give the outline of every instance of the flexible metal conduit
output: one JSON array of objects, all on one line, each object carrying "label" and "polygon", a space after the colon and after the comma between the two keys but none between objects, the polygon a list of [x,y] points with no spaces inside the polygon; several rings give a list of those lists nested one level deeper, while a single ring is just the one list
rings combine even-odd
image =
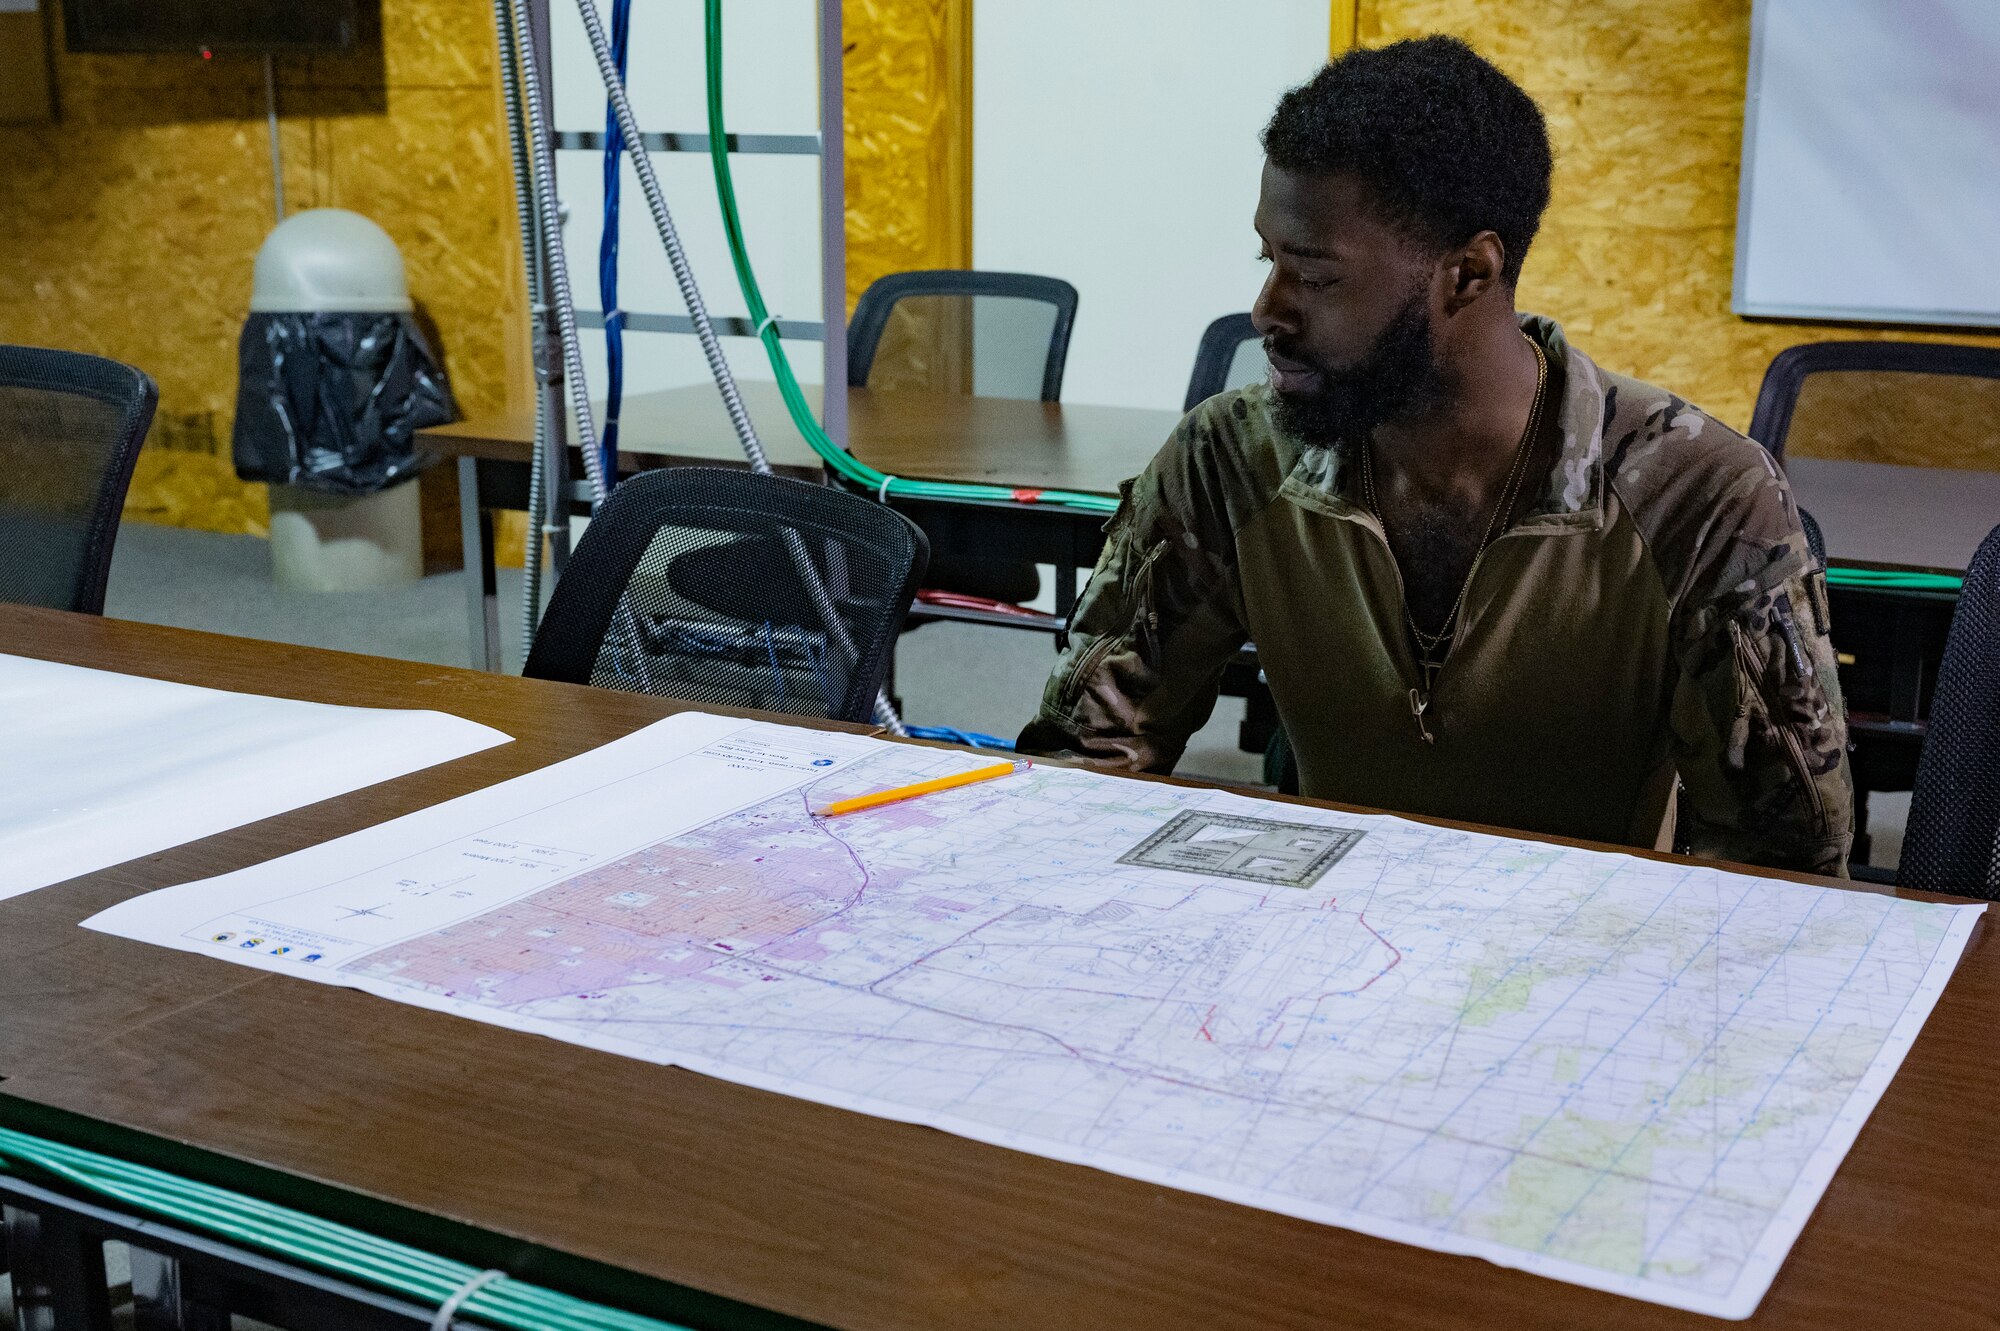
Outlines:
[{"label": "flexible metal conduit", "polygon": [[[629,156],[705,358],[736,435],[753,470],[767,475],[773,472],[725,356],[647,152],[641,149]],[[625,140],[638,146],[644,142],[594,0],[578,0],[578,7],[606,93]],[[786,528],[781,535],[788,555],[837,648],[851,665],[860,655],[797,530]],[[897,735],[908,734],[885,694],[878,694],[874,708],[878,722]]]},{"label": "flexible metal conduit", "polygon": [[555,181],[553,150],[543,110],[539,62],[529,31],[526,0],[508,0],[511,30],[518,54],[520,89],[533,164],[533,191],[543,233],[547,291],[559,324],[564,377],[577,423],[577,439],[590,485],[593,509],[603,502],[606,492],[605,479],[581,357],[581,347],[576,325],[574,300],[569,281]]},{"label": "flexible metal conduit", "polygon": [[546,461],[552,406],[545,368],[539,364],[542,321],[546,313],[541,255],[536,233],[534,196],[524,127],[515,44],[508,0],[493,0],[493,13],[514,183],[516,211],[530,315],[531,359],[535,364],[535,408],[528,505],[529,530],[524,552],[521,621],[523,653],[531,646],[539,617],[545,529],[548,525]]}]

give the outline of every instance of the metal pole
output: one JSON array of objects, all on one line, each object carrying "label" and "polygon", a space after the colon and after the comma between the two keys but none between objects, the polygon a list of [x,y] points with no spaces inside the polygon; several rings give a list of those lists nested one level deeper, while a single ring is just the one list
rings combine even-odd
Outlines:
[{"label": "metal pole", "polygon": [[846,308],[842,7],[839,0],[819,0],[819,90],[822,283],[823,365],[824,378],[822,424],[828,436],[844,449],[848,446]]},{"label": "metal pole", "polygon": [[[560,423],[560,378],[550,379],[561,358],[551,341],[550,316],[546,296],[545,251],[521,91],[520,64],[522,53],[508,0],[492,0],[528,305],[531,369],[534,379],[534,424],[520,614],[524,658],[535,637],[541,603],[542,576],[551,509],[561,512],[565,455],[557,444],[551,472],[551,427]],[[492,567],[491,519],[476,502],[477,469],[473,459],[461,459],[462,516],[476,665],[495,672],[501,669]],[[481,576],[474,575],[469,553],[476,548],[482,551]],[[567,541],[555,561],[559,572]],[[558,534],[567,537],[566,514]]]},{"label": "metal pole", "polygon": [[[534,516],[549,543],[551,561],[559,576],[568,561],[569,545],[567,454],[569,427],[565,390],[580,390],[581,364],[571,369],[565,360],[574,345],[574,329],[563,322],[573,318],[558,208],[552,204],[538,211],[545,308],[541,333],[552,373],[545,478],[545,514]],[[545,171],[547,198],[552,202],[556,197],[555,158],[547,136],[553,128],[553,77],[541,77],[541,71],[553,71],[550,0],[527,0],[527,48],[522,52],[525,88],[538,104],[527,109],[528,144],[534,156],[538,179]],[[591,481],[593,510],[609,488],[607,480],[597,477],[596,444],[587,395],[575,404],[585,457],[584,468]],[[538,136],[535,131],[537,123],[547,128]],[[573,372],[576,383],[564,382]]]}]

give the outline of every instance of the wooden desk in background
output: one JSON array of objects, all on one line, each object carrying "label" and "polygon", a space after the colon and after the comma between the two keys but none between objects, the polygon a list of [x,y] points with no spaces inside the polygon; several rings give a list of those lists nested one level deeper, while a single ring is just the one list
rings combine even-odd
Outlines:
[{"label": "wooden desk in background", "polygon": [[[708,1327],[782,1326],[756,1308],[851,1331],[1359,1328],[1712,1328],[1711,1319],[897,1123],[78,928],[81,919],[138,893],[259,862],[442,801],[595,746],[678,709],[664,699],[0,606],[0,650],[191,683],[334,703],[447,709],[517,736],[515,743],[0,903],[0,1122],[265,1196],[577,1293]],[[1983,920],[1921,1036],[1846,1159],[1750,1326],[1757,1331],[1991,1326],[2000,1286],[1991,1256],[1993,1179],[2000,1178],[2000,948]]]},{"label": "wooden desk in background", "polygon": [[[916,479],[1117,495],[1120,484],[1150,463],[1181,417],[1178,412],[947,395],[880,393],[848,388],[850,449],[859,460],[893,476]],[[533,420],[524,413],[470,420],[420,431],[420,446],[458,460],[474,665],[498,669],[497,606],[494,601],[491,509],[526,509]],[[1056,614],[1035,625],[1052,631],[1074,602],[1076,570],[1092,567],[1100,546],[1104,516],[1024,503],[984,504],[896,500],[895,505],[925,529],[934,549],[1055,565]],[[621,413],[620,474],[670,465],[745,466],[742,452],[715,388],[703,384],[627,398]],[[743,381],[743,396],[775,471],[804,478],[818,478],[820,462],[794,427],[773,383]],[[997,620],[976,611],[925,610],[937,617]],[[572,487],[580,511],[587,512],[587,491]],[[813,384],[805,392],[817,410],[821,389]],[[580,464],[572,453],[571,474],[580,474]]]},{"label": "wooden desk in background", "polygon": [[1826,538],[1832,563],[1868,567],[1905,567],[1962,574],[1976,548],[2000,521],[2000,472],[1980,472],[1798,457],[1783,463],[1798,503],[1813,514]]}]

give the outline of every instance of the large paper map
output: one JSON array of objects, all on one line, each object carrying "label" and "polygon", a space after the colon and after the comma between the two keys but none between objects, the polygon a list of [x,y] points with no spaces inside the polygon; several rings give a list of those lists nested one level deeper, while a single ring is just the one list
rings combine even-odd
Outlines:
[{"label": "large paper map", "polygon": [[811,815],[824,802],[988,762],[959,753],[689,713],[557,766],[263,866],[138,898],[90,920],[91,927],[252,964],[1383,1236],[1723,1317],[1749,1316],[1948,978],[1980,908],[1940,906],[1048,767],[834,820]]}]

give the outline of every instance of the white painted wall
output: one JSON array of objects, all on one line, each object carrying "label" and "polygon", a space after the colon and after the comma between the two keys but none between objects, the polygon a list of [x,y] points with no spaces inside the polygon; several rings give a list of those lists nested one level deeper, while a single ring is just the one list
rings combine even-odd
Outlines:
[{"label": "white painted wall", "polygon": [[[1262,155],[1255,138],[1280,92],[1316,70],[1328,48],[1326,0],[999,0],[974,6],[974,266],[1054,274],[1076,284],[1082,297],[1063,392],[1072,401],[1174,408],[1182,399],[1200,331],[1217,315],[1247,309],[1261,279],[1251,222]],[[800,134],[816,132],[815,0],[730,0],[725,28],[727,120],[735,132]],[[746,233],[768,303],[781,315],[817,318],[819,298],[817,158],[737,156],[735,166]],[[703,129],[700,0],[638,0],[634,7],[631,85],[645,130]],[[704,156],[654,154],[670,205],[713,313],[742,314]],[[603,94],[573,0],[553,0],[553,86],[559,130],[602,130]],[[623,199],[621,303],[628,311],[684,313],[628,164]],[[595,152],[560,153],[559,189],[569,209],[567,251],[579,308],[595,309],[601,173]],[[627,392],[701,382],[707,375],[692,337],[628,333]],[[746,378],[770,377],[760,349],[749,339],[727,339],[731,364]],[[817,344],[791,343],[801,379],[820,378]],[[593,391],[603,391],[601,334],[584,333]]]},{"label": "white painted wall", "polygon": [[974,5],[974,261],[978,268],[1043,273],[1068,279],[1081,293],[1062,397],[1068,401],[1176,409],[1183,399],[1200,333],[1214,317],[1248,309],[1263,278],[1252,224],[1262,160],[1257,135],[1283,90],[1309,77],[1327,58],[1330,6],[1323,0],[995,0]]}]

